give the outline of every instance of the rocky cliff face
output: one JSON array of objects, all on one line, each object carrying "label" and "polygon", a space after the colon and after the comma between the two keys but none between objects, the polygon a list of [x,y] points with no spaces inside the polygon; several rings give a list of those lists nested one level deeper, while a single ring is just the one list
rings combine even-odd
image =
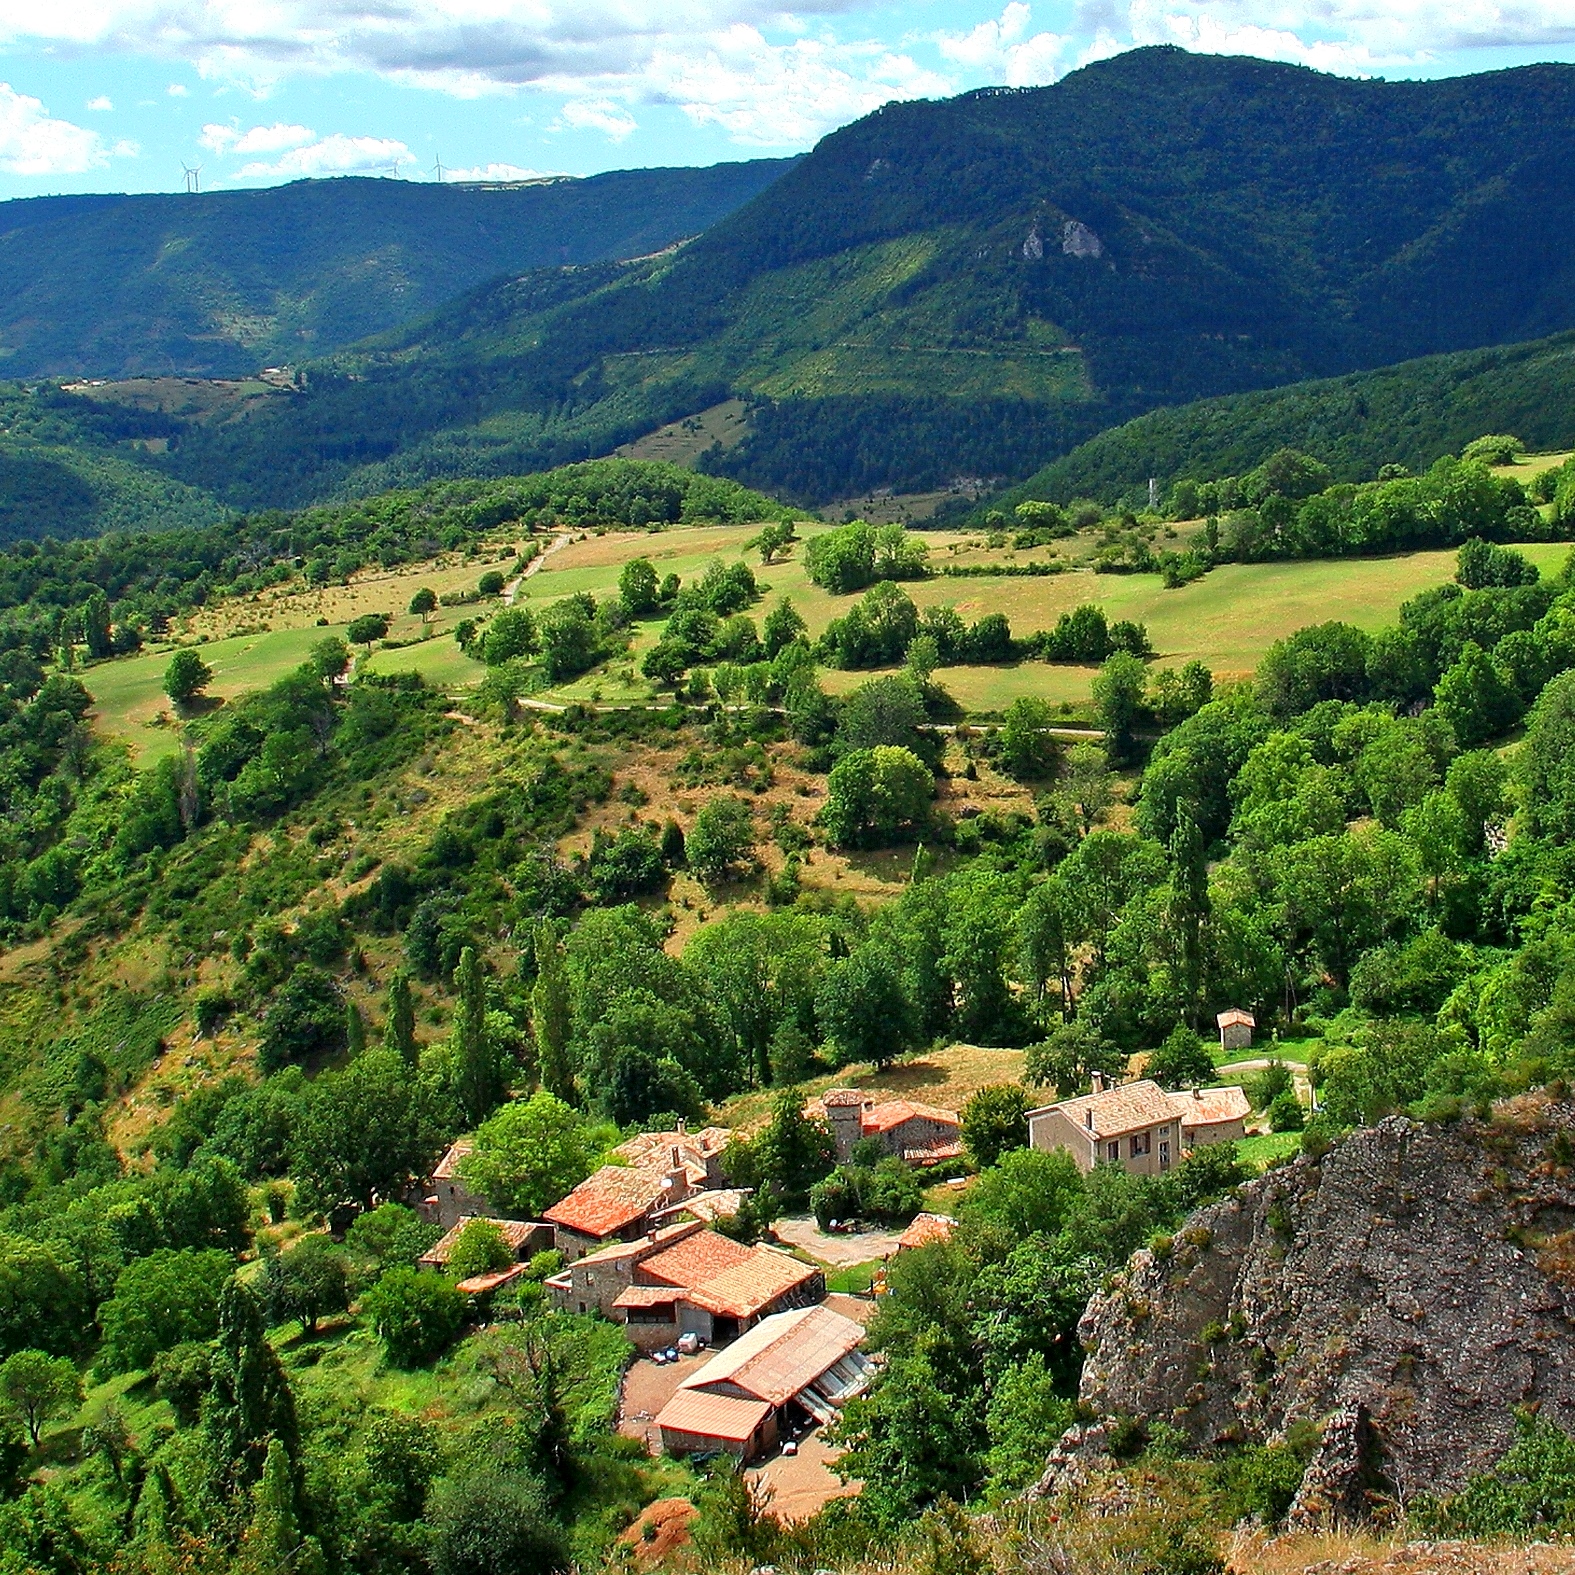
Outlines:
[{"label": "rocky cliff face", "polygon": [[[1575,1425],[1575,1106],[1527,1096],[1491,1122],[1427,1127],[1397,1117],[1354,1135],[1317,1162],[1303,1158],[1248,1185],[1235,1197],[1195,1213],[1167,1251],[1140,1251],[1106,1293],[1092,1300],[1079,1327],[1088,1354],[1082,1396],[1102,1416],[1130,1415],[1169,1421],[1202,1445],[1229,1438],[1265,1441],[1302,1419],[1325,1428],[1326,1452],[1361,1435],[1389,1489],[1400,1497],[1452,1491],[1493,1462],[1512,1442],[1514,1408],[1532,1405],[1566,1429]],[[1375,1463],[1318,1461],[1320,1480],[1349,1480]]]}]

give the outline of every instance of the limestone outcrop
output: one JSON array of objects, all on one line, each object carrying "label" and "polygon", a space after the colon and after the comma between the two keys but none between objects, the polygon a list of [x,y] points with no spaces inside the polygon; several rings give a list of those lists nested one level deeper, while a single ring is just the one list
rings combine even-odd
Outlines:
[{"label": "limestone outcrop", "polygon": [[1575,1431],[1575,1104],[1526,1095],[1485,1122],[1424,1126],[1396,1116],[1351,1136],[1320,1159],[1301,1157],[1194,1215],[1170,1243],[1140,1252],[1086,1311],[1079,1329],[1087,1351],[1081,1396],[1097,1416],[1165,1420],[1202,1446],[1227,1440],[1268,1441],[1300,1421],[1316,1425],[1325,1439],[1303,1516],[1349,1515],[1375,1480],[1400,1499],[1455,1490],[1510,1447],[1516,1408],[1531,1407]]}]

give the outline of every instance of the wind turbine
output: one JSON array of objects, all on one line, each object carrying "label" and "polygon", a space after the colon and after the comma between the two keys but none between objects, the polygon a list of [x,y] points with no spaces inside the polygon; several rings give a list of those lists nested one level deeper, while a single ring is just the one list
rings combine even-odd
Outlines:
[{"label": "wind turbine", "polygon": [[188,194],[200,194],[200,182],[201,166],[193,167],[186,166],[182,160],[182,166],[185,178],[185,189]]},{"label": "wind turbine", "polygon": [[393,178],[398,179],[401,164],[405,161],[401,158],[396,156],[392,161],[391,169]]},{"label": "wind turbine", "polygon": [[437,183],[443,184],[444,168],[439,155],[435,164],[433,172],[435,176]]}]

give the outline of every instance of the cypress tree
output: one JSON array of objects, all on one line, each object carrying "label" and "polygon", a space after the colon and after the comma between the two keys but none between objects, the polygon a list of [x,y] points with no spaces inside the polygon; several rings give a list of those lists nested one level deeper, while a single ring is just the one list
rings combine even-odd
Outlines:
[{"label": "cypress tree", "polygon": [[542,1088],[566,1102],[572,1102],[574,1090],[568,1055],[570,1024],[570,1000],[562,953],[555,930],[550,923],[543,921],[536,926],[534,941],[537,976],[532,993],[532,1024]]},{"label": "cypress tree", "polygon": [[473,1126],[483,1121],[502,1100],[504,1090],[486,1026],[486,987],[481,964],[474,948],[466,947],[462,952],[454,975],[460,1001],[455,1016],[453,1036],[457,1062],[457,1098],[466,1122]]},{"label": "cypress tree", "polygon": [[293,1398],[287,1376],[268,1340],[259,1303],[249,1288],[233,1277],[220,1295],[218,1340],[211,1358],[209,1391],[203,1405],[202,1424],[215,1495],[230,1503],[262,1478],[270,1443],[277,1441],[295,1470],[299,1452],[299,1432]]},{"label": "cypress tree", "polygon": [[408,1066],[415,1066],[419,1050],[415,1038],[415,1010],[408,971],[400,967],[390,981],[384,1043],[384,1047],[397,1053]]},{"label": "cypress tree", "polygon": [[359,1009],[352,1001],[346,1005],[346,1039],[348,1054],[352,1058],[362,1053],[366,1048],[365,1028]]}]

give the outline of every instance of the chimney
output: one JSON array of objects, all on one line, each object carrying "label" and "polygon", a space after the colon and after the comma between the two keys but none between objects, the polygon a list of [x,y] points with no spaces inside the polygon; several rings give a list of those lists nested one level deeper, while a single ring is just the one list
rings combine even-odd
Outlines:
[{"label": "chimney", "polygon": [[1102,1094],[1105,1090],[1105,1076],[1102,1071],[1095,1070],[1091,1075],[1092,1090],[1094,1094]]},{"label": "chimney", "polygon": [[679,1146],[673,1145],[670,1150],[670,1165],[672,1169],[676,1170],[681,1168],[683,1163]]},{"label": "chimney", "polygon": [[677,1132],[679,1137],[682,1138],[686,1135],[687,1127],[687,1123],[685,1118],[680,1117],[677,1122]]},{"label": "chimney", "polygon": [[1196,1087],[1192,1091],[1195,1100],[1201,1101],[1201,1089]]}]

